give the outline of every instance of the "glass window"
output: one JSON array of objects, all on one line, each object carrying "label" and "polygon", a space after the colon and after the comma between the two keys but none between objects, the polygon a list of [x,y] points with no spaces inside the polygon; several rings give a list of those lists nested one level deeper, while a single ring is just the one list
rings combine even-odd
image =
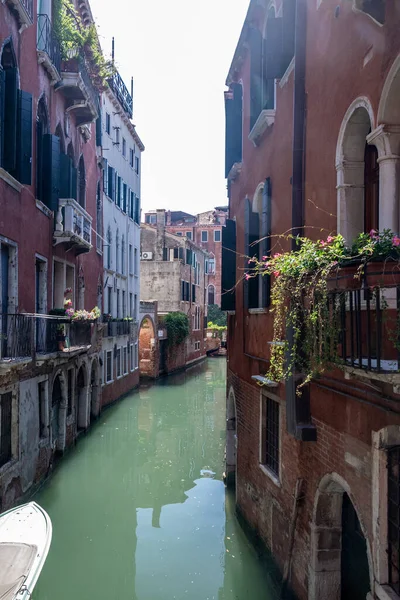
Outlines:
[{"label": "glass window", "polygon": [[138,175],[139,174],[140,164],[139,157],[136,157],[135,155],[135,171]]},{"label": "glass window", "polygon": [[201,231],[201,242],[208,242],[208,231]]},{"label": "glass window", "polygon": [[125,138],[122,138],[122,153],[123,157],[126,157],[126,142]]},{"label": "glass window", "polygon": [[116,352],[117,373],[117,377],[121,377],[122,373],[121,354],[121,348],[118,348]]},{"label": "glass window", "polygon": [[275,475],[279,478],[279,468],[280,454],[279,450],[280,440],[280,433],[279,429],[280,425],[280,406],[278,402],[267,396],[263,396],[262,427],[262,435],[261,462]]},{"label": "glass window", "polygon": [[112,381],[112,351],[108,351],[107,353],[106,351],[106,383],[108,383]]},{"label": "glass window", "polygon": [[214,233],[214,241],[216,242],[220,242],[221,240],[221,230],[215,230]]},{"label": "glass window", "polygon": [[110,135],[111,127],[111,121],[110,114],[108,113],[106,113],[106,132],[109,136]]},{"label": "glass window", "polygon": [[130,165],[133,169],[134,165],[134,149],[130,148],[132,149],[130,149],[129,160]]},{"label": "glass window", "polygon": [[192,233],[191,231],[187,231],[185,234],[188,239],[191,240],[192,238]]}]

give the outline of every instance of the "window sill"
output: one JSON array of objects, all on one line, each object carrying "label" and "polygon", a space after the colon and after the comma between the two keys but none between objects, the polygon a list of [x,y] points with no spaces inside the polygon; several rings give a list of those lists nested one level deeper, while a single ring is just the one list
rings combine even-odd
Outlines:
[{"label": "window sill", "polygon": [[274,124],[275,116],[275,109],[266,109],[261,111],[261,112],[248,137],[249,140],[252,141],[254,146],[257,147],[261,138],[267,129]]},{"label": "window sill", "polygon": [[376,597],[380,600],[399,600],[400,598],[396,592],[391,588],[387,585],[381,585],[377,582],[375,585],[375,591]]},{"label": "window sill", "polygon": [[266,314],[270,311],[269,310],[268,308],[263,308],[259,307],[261,308],[252,308],[248,309],[249,314]]},{"label": "window sill", "polygon": [[279,488],[281,487],[281,484],[279,479],[269,468],[262,464],[259,464],[259,466],[263,473],[268,476],[275,485]]},{"label": "window sill", "polygon": [[293,57],[287,69],[280,80],[279,83],[280,88],[283,88],[287,83],[289,79],[291,72],[294,71],[295,61],[295,57]]},{"label": "window sill", "polygon": [[4,180],[7,184],[15,190],[20,193],[22,189],[24,186],[18,182],[15,178],[10,175],[7,171],[0,167],[0,179]]},{"label": "window sill", "polygon": [[108,385],[113,383],[115,381],[112,379],[108,381],[106,381],[104,385]]}]

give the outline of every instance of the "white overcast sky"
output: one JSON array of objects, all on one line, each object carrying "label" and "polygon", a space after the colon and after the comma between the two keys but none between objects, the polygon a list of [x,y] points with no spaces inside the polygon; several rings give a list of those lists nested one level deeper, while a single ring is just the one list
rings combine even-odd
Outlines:
[{"label": "white overcast sky", "polygon": [[93,14],[97,24],[101,43],[105,52],[111,52],[111,37],[115,36],[115,58],[117,67],[129,90],[131,77],[134,76],[134,122],[146,148],[142,156],[142,209],[164,208],[197,213],[227,203],[224,169],[224,145],[225,125],[223,93],[225,89],[225,81],[248,7],[249,0],[90,0]]}]

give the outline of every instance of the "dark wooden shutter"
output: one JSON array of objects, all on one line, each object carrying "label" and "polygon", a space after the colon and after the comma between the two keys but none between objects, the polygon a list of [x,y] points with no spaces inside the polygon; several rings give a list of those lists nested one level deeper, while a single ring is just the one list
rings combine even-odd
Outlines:
[{"label": "dark wooden shutter", "polygon": [[179,250],[176,246],[173,250],[174,259],[178,259],[179,257]]},{"label": "dark wooden shutter", "polygon": [[12,428],[12,392],[0,395],[0,408],[1,412],[0,433],[0,467],[9,462],[12,456],[12,434],[11,436]]},{"label": "dark wooden shutter", "polygon": [[277,18],[269,17],[267,21],[266,30],[266,36],[264,48],[264,76],[266,80],[272,80],[281,78],[285,70],[283,59],[283,21],[281,17]]},{"label": "dark wooden shutter", "polygon": [[195,284],[192,284],[192,302],[196,302],[196,288]]},{"label": "dark wooden shutter", "polygon": [[112,199],[113,199],[114,181],[114,169],[110,166],[108,166],[108,186],[107,195]]},{"label": "dark wooden shutter", "polygon": [[295,46],[295,33],[296,11],[296,0],[283,0],[282,14],[283,26],[283,63],[282,68],[285,72],[294,56]]},{"label": "dark wooden shutter", "polygon": [[263,52],[263,39],[260,31],[253,27],[250,32],[250,50],[251,54],[250,69],[250,130],[252,129],[259,116],[262,109],[262,100],[263,78],[262,68]]},{"label": "dark wooden shutter", "polygon": [[68,156],[61,152],[60,157],[60,198],[71,198],[72,188],[72,159]]},{"label": "dark wooden shutter", "polygon": [[5,85],[4,108],[4,134],[3,157],[3,165],[4,169],[14,174],[16,169],[17,149],[16,139],[17,129],[17,104],[18,106],[17,71],[15,68],[5,70]]},{"label": "dark wooden shutter", "polygon": [[98,118],[96,120],[96,146],[101,146],[102,144],[102,125],[101,112],[100,110]]},{"label": "dark wooden shutter", "polygon": [[17,177],[21,184],[31,185],[32,181],[32,120],[33,116],[32,109],[33,100],[31,94],[25,91],[19,90],[18,109],[18,124],[17,147]]},{"label": "dark wooden shutter", "polygon": [[224,311],[235,310],[236,286],[236,222],[233,220],[227,219],[225,227],[222,228],[222,257],[221,280],[221,309]]},{"label": "dark wooden shutter", "polygon": [[103,190],[108,196],[108,163],[107,159],[104,159],[103,162]]},{"label": "dark wooden shutter", "polygon": [[227,178],[230,171],[234,163],[233,156],[233,145],[232,141],[233,133],[233,99],[234,95],[233,90],[229,89],[231,90],[224,92],[225,108],[225,178]]},{"label": "dark wooden shutter", "polygon": [[[262,200],[262,212],[260,238],[260,258],[270,255],[271,247],[271,242],[270,238],[271,232],[271,182],[269,177],[265,182]],[[270,275],[261,276],[262,302],[262,307],[268,307],[270,304]]]},{"label": "dark wooden shutter", "polygon": [[[259,214],[252,211],[252,204],[250,200],[246,198],[245,203],[245,233],[244,264],[244,273],[253,274],[252,264],[248,262],[250,258],[259,256],[259,245],[254,242],[258,242],[259,238]],[[248,279],[244,279],[244,308],[258,308],[259,304],[259,276],[253,276]]]},{"label": "dark wooden shutter", "polygon": [[229,92],[225,92],[226,133],[225,138],[225,177],[227,177],[234,163],[242,162],[242,129],[243,125],[242,118],[242,85],[237,83],[231,84]]},{"label": "dark wooden shutter", "polygon": [[178,255],[179,259],[184,260],[184,248],[180,247],[179,247],[178,251]]},{"label": "dark wooden shutter", "polygon": [[3,166],[3,156],[4,134],[4,104],[5,82],[5,73],[0,64],[0,166]]},{"label": "dark wooden shutter", "polygon": [[163,248],[163,261],[167,261],[168,259],[168,248],[164,247]]},{"label": "dark wooden shutter", "polygon": [[60,191],[60,139],[56,136],[49,134],[45,134],[43,137],[43,150],[44,154],[43,167],[44,174],[43,181],[44,203],[53,211],[57,211],[58,207],[58,202]]},{"label": "dark wooden shutter", "polygon": [[71,167],[71,193],[70,191],[71,196],[69,196],[75,200],[77,200],[78,193],[77,192],[78,176],[78,172],[77,168],[73,166],[73,162],[71,162],[72,166]]},{"label": "dark wooden shutter", "polygon": [[182,301],[185,301],[185,282],[183,281],[181,281],[181,297]]}]

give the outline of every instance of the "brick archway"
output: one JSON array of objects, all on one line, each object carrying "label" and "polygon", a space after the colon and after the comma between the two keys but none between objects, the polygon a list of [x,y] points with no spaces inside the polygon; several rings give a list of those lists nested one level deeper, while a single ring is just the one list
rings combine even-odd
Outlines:
[{"label": "brick archway", "polygon": [[139,330],[139,368],[141,377],[156,378],[158,373],[158,358],[157,347],[156,328],[153,320],[151,316],[147,314],[142,319]]}]

